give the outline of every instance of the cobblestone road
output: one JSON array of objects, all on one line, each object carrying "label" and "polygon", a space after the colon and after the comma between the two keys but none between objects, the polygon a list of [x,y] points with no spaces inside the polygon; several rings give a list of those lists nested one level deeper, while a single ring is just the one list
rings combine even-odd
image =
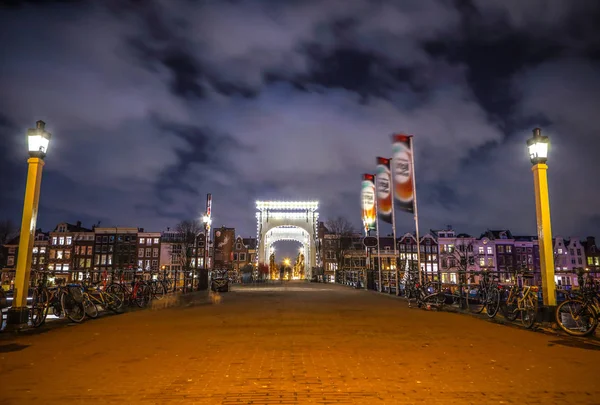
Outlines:
[{"label": "cobblestone road", "polygon": [[4,337],[0,341],[0,404],[312,404],[564,404],[569,403],[600,404],[600,388],[597,371],[600,364],[600,347],[591,342],[511,328],[457,314],[409,309],[403,300],[340,286],[305,283],[293,283],[279,287],[241,288],[221,295],[218,303],[151,311],[141,311],[103,318],[75,326],[65,326],[32,336]]}]

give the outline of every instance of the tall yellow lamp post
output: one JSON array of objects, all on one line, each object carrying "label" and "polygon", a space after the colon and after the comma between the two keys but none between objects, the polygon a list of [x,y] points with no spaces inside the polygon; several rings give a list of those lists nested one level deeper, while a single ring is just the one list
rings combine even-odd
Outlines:
[{"label": "tall yellow lamp post", "polygon": [[540,127],[533,130],[533,137],[527,140],[527,144],[530,158],[533,165],[532,169],[534,178],[538,240],[539,246],[542,281],[543,299],[544,306],[549,307],[556,307],[556,302],[554,268],[554,260],[552,236],[549,196],[547,177],[547,164],[549,141],[548,136],[542,136]]},{"label": "tall yellow lamp post", "polygon": [[27,326],[29,313],[27,303],[33,247],[35,237],[42,171],[51,136],[45,129],[45,123],[41,120],[36,122],[36,128],[27,130],[28,148],[29,154],[27,179],[19,243],[15,283],[14,298],[12,305],[7,314],[7,327],[14,329],[19,329]]}]

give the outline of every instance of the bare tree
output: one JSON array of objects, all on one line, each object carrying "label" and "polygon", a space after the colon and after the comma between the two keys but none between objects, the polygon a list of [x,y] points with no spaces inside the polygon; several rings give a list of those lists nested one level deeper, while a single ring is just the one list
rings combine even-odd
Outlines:
[{"label": "bare tree", "polygon": [[467,281],[468,272],[474,270],[479,256],[475,249],[476,247],[473,238],[467,237],[459,237],[455,239],[453,244],[449,251],[441,252],[442,266],[449,270],[457,272],[460,280]]},{"label": "bare tree", "polygon": [[176,243],[174,243],[172,248],[173,250],[172,254],[180,265],[185,275],[188,275],[192,270],[192,260],[194,257],[198,258],[198,252],[196,252],[197,244],[197,237],[200,233],[204,232],[204,228],[199,220],[185,220],[178,223],[175,229],[178,235],[178,239]]},{"label": "bare tree", "polygon": [[351,222],[344,217],[338,216],[337,218],[331,219],[326,222],[326,228],[328,229],[329,233],[341,236],[351,236],[355,231],[354,227]]},{"label": "bare tree", "polygon": [[338,270],[343,270],[346,252],[352,248],[352,237],[355,231],[355,229],[351,222],[344,217],[339,216],[326,222],[326,227],[330,234],[335,235],[335,238],[326,242],[330,245],[324,247],[328,250],[334,252]]},{"label": "bare tree", "polygon": [[16,224],[8,219],[0,221],[0,245],[4,245],[18,234],[18,230]]},{"label": "bare tree", "polygon": [[5,249],[2,247],[12,239],[17,236],[18,232],[18,228],[10,219],[0,221],[0,265],[4,264],[6,259],[5,256]]}]

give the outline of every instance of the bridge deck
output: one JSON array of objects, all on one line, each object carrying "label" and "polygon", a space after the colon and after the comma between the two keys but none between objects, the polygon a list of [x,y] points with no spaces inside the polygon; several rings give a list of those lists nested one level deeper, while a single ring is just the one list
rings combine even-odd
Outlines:
[{"label": "bridge deck", "polygon": [[280,286],[238,287],[213,304],[134,312],[100,319],[75,326],[65,326],[32,336],[3,336],[0,340],[0,400],[1,404],[195,404],[274,404],[287,403],[393,404],[398,403],[453,404],[600,403],[600,391],[597,374],[600,352],[594,342],[542,334],[499,325],[462,315],[410,309],[399,299],[327,284],[291,283]]}]

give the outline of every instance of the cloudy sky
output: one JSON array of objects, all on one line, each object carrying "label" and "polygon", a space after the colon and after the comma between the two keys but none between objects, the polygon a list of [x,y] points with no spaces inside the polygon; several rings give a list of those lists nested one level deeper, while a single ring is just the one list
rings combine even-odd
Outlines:
[{"label": "cloudy sky", "polygon": [[[341,214],[360,225],[359,197],[361,173],[374,171],[376,156],[390,156],[390,133],[414,133],[421,232],[453,225],[455,229],[478,235],[487,228],[508,228],[518,234],[535,234],[533,181],[524,143],[537,125],[552,139],[549,174],[554,234],[600,237],[600,119],[600,32],[597,26],[600,10],[597,1],[547,0],[397,0],[195,1],[187,0],[107,1],[4,1],[0,16],[0,138],[0,216],[19,222],[26,174],[25,130],[42,118],[53,136],[43,175],[39,225],[48,230],[60,221],[96,223],[160,230],[203,213],[206,193],[213,193],[215,225],[234,226],[244,237],[255,234],[254,203],[256,199],[319,199],[322,219]],[[399,233],[414,229],[411,215],[398,213]]]}]

